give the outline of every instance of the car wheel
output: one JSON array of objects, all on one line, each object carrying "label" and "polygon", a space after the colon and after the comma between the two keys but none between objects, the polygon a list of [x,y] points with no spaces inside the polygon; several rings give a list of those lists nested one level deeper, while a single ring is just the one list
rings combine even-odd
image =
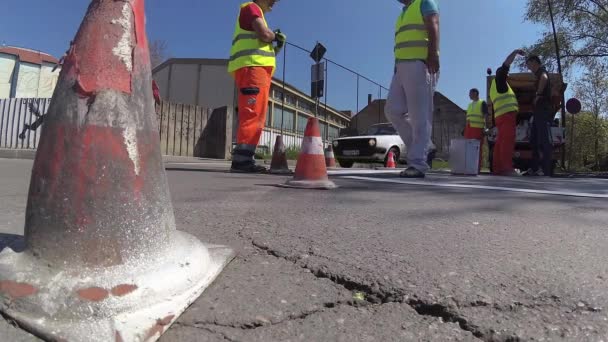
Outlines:
[{"label": "car wheel", "polygon": [[340,167],[345,168],[352,168],[354,164],[354,161],[342,161],[338,160]]},{"label": "car wheel", "polygon": [[388,157],[389,153],[392,152],[393,152],[395,158],[395,162],[398,163],[399,163],[400,152],[399,148],[395,147],[391,147],[387,153],[384,160],[384,165],[387,165]]}]

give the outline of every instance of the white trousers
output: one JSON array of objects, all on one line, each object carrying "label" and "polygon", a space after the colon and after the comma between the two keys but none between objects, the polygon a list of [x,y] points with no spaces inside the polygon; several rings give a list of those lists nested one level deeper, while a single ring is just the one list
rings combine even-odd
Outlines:
[{"label": "white trousers", "polygon": [[385,109],[386,116],[391,122],[403,140],[407,148],[407,165],[425,173],[430,167],[427,163],[427,154],[431,144],[434,105],[433,99],[439,76],[429,74],[426,64],[422,61],[408,61],[398,63],[390,88]]}]

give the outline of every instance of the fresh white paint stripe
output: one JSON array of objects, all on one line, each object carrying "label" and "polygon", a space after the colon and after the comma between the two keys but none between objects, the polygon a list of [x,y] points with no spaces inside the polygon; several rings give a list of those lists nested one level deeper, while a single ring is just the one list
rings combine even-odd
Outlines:
[{"label": "fresh white paint stripe", "polygon": [[402,184],[420,186],[426,186],[450,188],[473,189],[489,190],[513,192],[548,195],[594,198],[608,198],[608,194],[599,194],[568,191],[559,191],[539,190],[491,186],[467,184],[456,184],[450,183],[432,182],[421,180],[389,179],[376,178],[356,176],[343,176],[342,178],[357,180],[361,180],[382,183]]},{"label": "fresh white paint stripe", "polygon": [[222,167],[226,168],[230,167],[230,163],[195,163],[197,162],[185,163],[165,162],[165,167],[187,166],[198,167],[203,167],[201,168],[208,167]]},{"label": "fresh white paint stripe", "polygon": [[324,156],[323,143],[322,138],[320,137],[304,137],[303,140],[302,148],[302,152],[303,154],[314,155],[319,155]]},{"label": "fresh white paint stripe", "polygon": [[359,170],[347,169],[341,169],[339,170],[328,170],[328,175],[336,176],[357,175],[364,175],[385,174],[399,174],[403,169],[380,170],[366,169]]}]

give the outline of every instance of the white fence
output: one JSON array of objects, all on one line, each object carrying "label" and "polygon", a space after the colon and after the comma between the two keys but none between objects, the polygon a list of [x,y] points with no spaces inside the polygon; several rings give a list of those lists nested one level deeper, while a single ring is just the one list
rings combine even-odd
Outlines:
[{"label": "white fence", "polygon": [[42,98],[11,98],[9,99],[0,99],[0,148],[23,149],[35,149],[38,145],[40,135],[43,125],[34,130],[25,129],[27,125],[35,124],[37,120],[41,125],[41,116],[47,112],[50,104],[50,99]]}]

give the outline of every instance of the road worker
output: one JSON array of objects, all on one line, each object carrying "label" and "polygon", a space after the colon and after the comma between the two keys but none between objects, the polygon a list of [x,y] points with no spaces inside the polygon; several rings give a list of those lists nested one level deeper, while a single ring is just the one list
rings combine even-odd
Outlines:
[{"label": "road worker", "polygon": [[395,72],[390,88],[385,110],[389,119],[407,146],[407,160],[408,168],[401,173],[401,177],[410,178],[423,178],[430,167],[427,161],[427,155],[432,144],[431,140],[433,119],[433,100],[440,69],[439,54],[439,9],[435,0],[398,0],[403,6],[396,25],[395,40]]},{"label": "road worker", "polygon": [[508,76],[510,71],[510,67],[518,55],[525,56],[524,50],[514,50],[506,59],[496,72],[496,76],[491,84],[490,91],[490,97],[493,107],[494,116],[497,130],[497,138],[493,150],[493,166],[492,170],[494,175],[507,176],[516,176],[521,174],[513,169],[513,156],[515,147],[516,133],[516,119],[519,108],[518,101],[514,92],[508,83]]},{"label": "road worker", "polygon": [[481,101],[479,97],[479,89],[474,88],[469,91],[469,96],[472,102],[469,105],[466,114],[466,124],[464,134],[465,139],[478,140],[480,143],[479,170],[481,170],[484,134],[485,128],[489,126],[488,121],[489,116],[488,111],[488,107],[485,101]]},{"label": "road worker", "polygon": [[[255,0],[241,5],[233,37],[228,70],[235,77],[238,94],[238,119],[237,144],[233,152],[231,170],[232,172],[261,173],[268,171],[262,166],[256,165],[254,156],[266,119],[271,82],[276,66],[275,56],[286,41],[286,36],[278,30],[273,32],[268,26],[265,15],[271,11],[278,0]],[[273,46],[273,42],[277,42],[277,46]]]}]

